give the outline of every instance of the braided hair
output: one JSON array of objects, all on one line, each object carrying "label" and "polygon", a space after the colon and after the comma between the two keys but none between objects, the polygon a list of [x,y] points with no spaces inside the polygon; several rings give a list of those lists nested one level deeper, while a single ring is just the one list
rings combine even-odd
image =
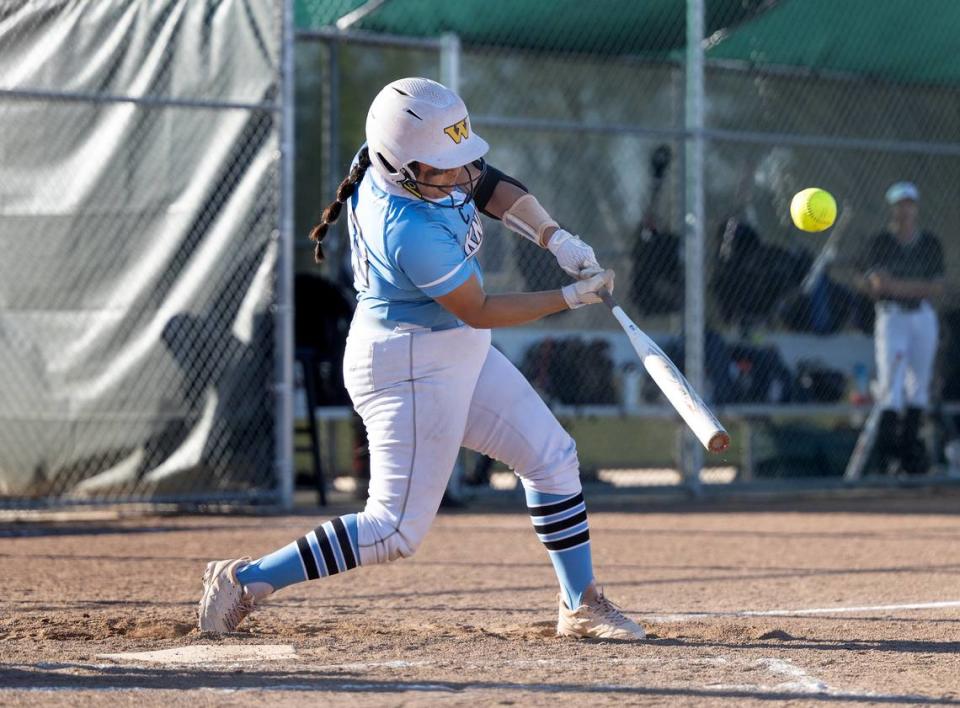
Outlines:
[{"label": "braided hair", "polygon": [[357,163],[352,167],[350,172],[337,188],[335,200],[323,210],[320,222],[311,229],[309,238],[316,243],[314,254],[316,263],[322,263],[324,259],[322,243],[330,224],[334,223],[338,218],[343,205],[351,196],[362,179],[367,169],[371,164],[367,147],[363,147],[359,154]]}]

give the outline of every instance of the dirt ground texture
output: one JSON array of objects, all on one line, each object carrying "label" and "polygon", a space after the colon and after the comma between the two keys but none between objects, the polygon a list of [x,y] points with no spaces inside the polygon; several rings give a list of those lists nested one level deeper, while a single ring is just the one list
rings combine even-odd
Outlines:
[{"label": "dirt ground texture", "polygon": [[[644,623],[650,636],[643,642],[619,644],[555,638],[557,588],[551,565],[517,499],[503,503],[501,511],[442,513],[415,558],[298,585],[278,593],[231,636],[203,636],[193,628],[203,566],[210,559],[262,554],[290,541],[342,509],[330,508],[288,516],[156,516],[116,520],[0,524],[0,557],[5,571],[0,603],[0,704],[76,706],[100,704],[283,705],[606,705],[820,703],[960,704],[960,558],[960,497],[935,495],[778,504],[651,506],[590,504],[596,574],[611,598]],[[200,656],[155,660],[105,655],[191,648]],[[223,648],[254,652],[253,658],[216,655]]]}]

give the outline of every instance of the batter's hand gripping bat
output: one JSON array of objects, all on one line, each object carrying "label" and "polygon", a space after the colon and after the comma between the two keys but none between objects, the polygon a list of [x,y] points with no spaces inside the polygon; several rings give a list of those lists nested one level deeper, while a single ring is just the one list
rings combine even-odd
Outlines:
[{"label": "batter's hand gripping bat", "polygon": [[597,292],[624,330],[648,373],[702,444],[709,452],[722,452],[728,448],[730,441],[729,435],[671,360],[628,316],[608,292],[604,289]]}]

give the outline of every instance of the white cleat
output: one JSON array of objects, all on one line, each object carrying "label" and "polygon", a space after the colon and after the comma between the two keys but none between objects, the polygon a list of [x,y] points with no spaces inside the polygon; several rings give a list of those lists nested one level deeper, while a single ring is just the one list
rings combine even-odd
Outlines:
[{"label": "white cleat", "polygon": [[602,590],[598,589],[594,598],[587,600],[574,611],[568,608],[561,593],[559,597],[559,617],[557,627],[558,636],[615,640],[640,640],[645,638],[645,633],[642,627],[625,615],[620,609],[604,596]]},{"label": "white cleat", "polygon": [[199,631],[204,632],[233,632],[247,615],[254,610],[254,596],[238,582],[236,575],[237,570],[251,562],[249,558],[208,562],[203,578],[203,594],[199,604],[198,617]]}]

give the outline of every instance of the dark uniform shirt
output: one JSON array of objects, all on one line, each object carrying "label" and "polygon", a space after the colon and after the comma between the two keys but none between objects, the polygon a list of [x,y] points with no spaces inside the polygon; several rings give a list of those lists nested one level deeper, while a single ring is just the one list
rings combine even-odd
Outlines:
[{"label": "dark uniform shirt", "polygon": [[[873,238],[864,263],[866,271],[883,270],[896,279],[921,280],[932,280],[944,276],[944,266],[942,249],[938,238],[929,232],[921,231],[910,244],[902,244],[890,231],[884,231]],[[883,298],[887,302],[894,302],[907,309],[915,309],[922,303],[920,298]]]}]

